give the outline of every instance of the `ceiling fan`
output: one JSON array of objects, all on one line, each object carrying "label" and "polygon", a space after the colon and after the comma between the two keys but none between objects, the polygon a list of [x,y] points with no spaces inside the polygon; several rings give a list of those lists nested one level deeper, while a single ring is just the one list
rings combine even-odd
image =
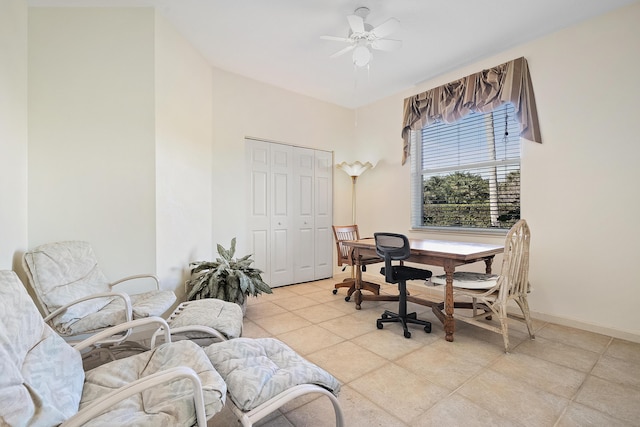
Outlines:
[{"label": "ceiling fan", "polygon": [[348,46],[330,56],[334,58],[353,50],[353,61],[356,66],[361,67],[366,66],[372,58],[372,50],[390,51],[395,50],[401,47],[403,41],[383,38],[398,30],[400,22],[395,18],[390,18],[375,28],[371,25],[365,22],[366,18],[370,12],[369,8],[365,7],[360,7],[355,10],[353,15],[347,16],[350,29],[348,37],[321,36],[321,39],[349,43]]}]

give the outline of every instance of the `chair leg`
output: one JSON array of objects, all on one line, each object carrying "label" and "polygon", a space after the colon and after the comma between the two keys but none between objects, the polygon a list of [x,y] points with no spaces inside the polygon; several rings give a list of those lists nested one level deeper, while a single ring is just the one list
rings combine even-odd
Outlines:
[{"label": "chair leg", "polygon": [[530,312],[527,299],[526,297],[521,297],[516,299],[516,302],[519,306],[523,314],[528,330],[531,339],[535,339],[535,335],[533,329],[532,320],[531,322]]},{"label": "chair leg", "polygon": [[510,347],[508,331],[508,319],[507,315],[506,306],[500,306],[498,315],[501,326],[501,330],[505,349],[506,354],[510,352]]},{"label": "chair leg", "polygon": [[398,313],[396,313],[386,310],[376,322],[377,329],[383,329],[383,323],[397,322],[402,324],[405,338],[411,338],[411,333],[408,329],[408,323],[414,324],[423,325],[426,333],[431,333],[431,323],[417,318],[417,314],[415,312],[411,313],[407,313],[407,299],[406,282],[398,282],[399,294],[399,298]]}]

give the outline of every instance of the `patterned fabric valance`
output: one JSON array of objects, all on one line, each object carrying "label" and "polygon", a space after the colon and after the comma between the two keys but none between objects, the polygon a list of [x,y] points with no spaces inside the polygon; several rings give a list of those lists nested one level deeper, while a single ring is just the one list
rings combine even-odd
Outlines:
[{"label": "patterned fabric valance", "polygon": [[403,142],[403,165],[409,155],[410,130],[418,130],[439,120],[448,123],[452,123],[464,117],[471,112],[490,112],[506,102],[513,103],[520,128],[520,136],[526,139],[541,143],[541,137],[532,84],[526,59],[522,57],[429,90],[405,99],[402,134]]}]

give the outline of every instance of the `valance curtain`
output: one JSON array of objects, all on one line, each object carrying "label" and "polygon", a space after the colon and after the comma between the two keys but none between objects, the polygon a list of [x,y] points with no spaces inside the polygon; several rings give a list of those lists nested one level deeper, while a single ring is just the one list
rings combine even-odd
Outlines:
[{"label": "valance curtain", "polygon": [[409,143],[411,130],[418,130],[439,120],[448,123],[452,123],[464,117],[471,112],[490,112],[505,103],[511,102],[514,106],[517,118],[520,125],[520,137],[541,143],[541,137],[532,84],[526,59],[522,57],[482,71],[405,99],[402,134],[403,142],[403,165],[409,155]]}]

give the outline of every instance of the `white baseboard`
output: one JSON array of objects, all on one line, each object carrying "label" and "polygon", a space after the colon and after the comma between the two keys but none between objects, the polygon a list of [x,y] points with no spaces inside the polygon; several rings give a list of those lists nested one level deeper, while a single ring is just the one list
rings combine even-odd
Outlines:
[{"label": "white baseboard", "polygon": [[[545,313],[531,310],[531,314],[532,318],[542,321],[583,330],[604,335],[637,343],[640,343],[640,334],[635,333],[628,331],[616,329],[564,317],[552,315]],[[438,287],[432,287],[426,286],[427,294],[436,298],[442,295],[442,290]],[[384,279],[380,280],[376,275],[365,273],[363,275],[368,280],[374,281],[378,283],[384,283]],[[414,287],[418,286],[416,281],[414,284],[410,284],[409,287]],[[514,313],[518,313],[517,307]]]}]

